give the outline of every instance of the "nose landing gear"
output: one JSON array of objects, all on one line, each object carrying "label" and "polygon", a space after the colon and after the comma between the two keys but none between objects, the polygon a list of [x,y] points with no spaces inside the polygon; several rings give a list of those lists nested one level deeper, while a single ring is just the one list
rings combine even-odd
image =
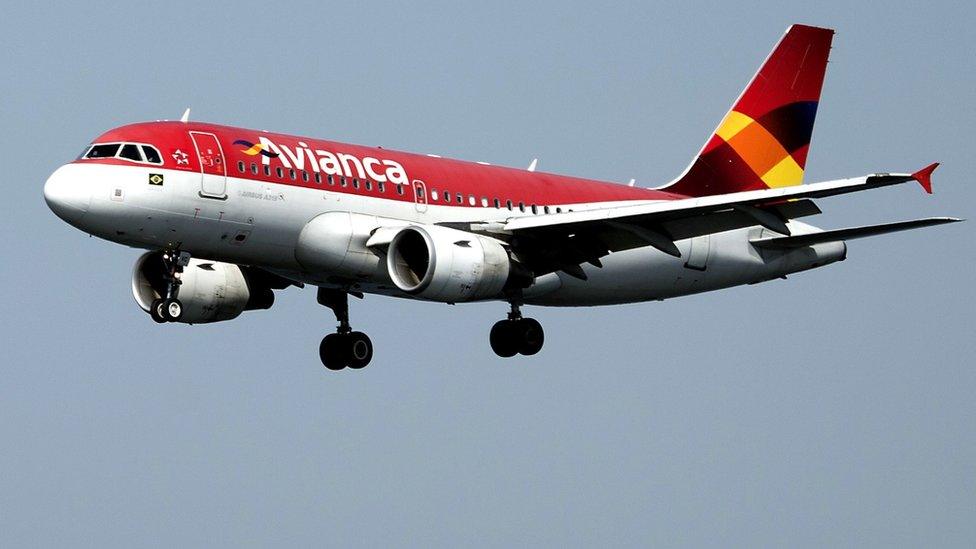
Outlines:
[{"label": "nose landing gear", "polygon": [[149,313],[152,319],[158,323],[173,322],[179,321],[182,315],[183,307],[178,297],[182,271],[185,266],[189,264],[191,256],[189,252],[167,251],[161,255],[164,266],[164,273],[165,289],[163,297],[152,302],[149,308]]},{"label": "nose landing gear", "polygon": [[542,349],[544,342],[544,330],[539,322],[531,318],[522,318],[518,301],[511,301],[511,311],[506,319],[495,323],[490,332],[489,341],[493,351],[500,357],[509,358],[519,354],[528,356],[536,354]]},{"label": "nose landing gear", "polygon": [[322,339],[319,348],[320,358],[324,366],[330,370],[337,371],[347,367],[354,369],[361,369],[369,364],[373,355],[373,347],[370,339],[366,334],[358,331],[353,331],[349,323],[348,300],[348,292],[319,287],[317,297],[319,303],[331,309],[335,315],[339,325],[336,333],[329,334]]}]

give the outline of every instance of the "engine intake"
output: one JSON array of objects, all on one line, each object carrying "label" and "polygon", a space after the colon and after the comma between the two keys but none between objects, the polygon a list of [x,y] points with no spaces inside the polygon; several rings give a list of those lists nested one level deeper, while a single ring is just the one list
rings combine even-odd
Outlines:
[{"label": "engine intake", "polygon": [[[269,309],[275,301],[272,286],[257,273],[248,273],[246,268],[233,264],[192,258],[182,272],[179,298],[184,308],[179,322],[193,324],[231,320],[246,310]],[[132,277],[132,291],[137,304],[148,313],[153,301],[163,297],[165,290],[165,265],[161,257],[161,252],[150,252],[141,256],[135,264]]]},{"label": "engine intake", "polygon": [[424,226],[408,226],[400,229],[392,239],[388,248],[387,265],[388,273],[394,284],[402,291],[425,299],[450,303],[492,298],[498,296],[509,282],[513,267],[508,253],[500,241],[490,238],[446,227],[428,225]]}]

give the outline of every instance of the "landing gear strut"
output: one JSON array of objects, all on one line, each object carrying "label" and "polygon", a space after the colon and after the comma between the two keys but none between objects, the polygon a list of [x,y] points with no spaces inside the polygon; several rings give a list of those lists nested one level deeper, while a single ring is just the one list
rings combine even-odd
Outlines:
[{"label": "landing gear strut", "polygon": [[165,289],[163,297],[155,300],[151,303],[149,312],[152,319],[158,323],[175,322],[181,318],[183,310],[182,304],[178,298],[181,276],[184,267],[189,264],[191,256],[188,252],[170,251],[164,251],[161,257],[164,265],[164,273]]},{"label": "landing gear strut", "polygon": [[319,346],[320,359],[326,368],[336,371],[348,367],[354,369],[361,369],[369,364],[373,355],[373,347],[371,341],[367,335],[361,332],[353,331],[349,323],[348,292],[323,288],[318,288],[317,299],[319,303],[331,309],[339,323],[336,333],[329,334],[323,338]]},{"label": "landing gear strut", "polygon": [[492,327],[489,338],[492,349],[499,357],[508,358],[518,354],[529,356],[537,353],[542,349],[544,342],[544,332],[540,323],[533,318],[523,318],[520,311],[520,303],[514,299],[511,303],[511,309],[506,320],[499,321]]}]

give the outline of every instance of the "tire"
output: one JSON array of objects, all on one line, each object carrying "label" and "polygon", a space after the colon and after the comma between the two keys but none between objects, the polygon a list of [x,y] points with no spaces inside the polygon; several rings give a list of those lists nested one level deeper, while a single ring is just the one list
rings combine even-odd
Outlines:
[{"label": "tire", "polygon": [[367,335],[361,332],[352,332],[344,336],[348,359],[348,367],[355,369],[361,369],[367,366],[371,361],[373,354],[373,347],[371,341]]},{"label": "tire", "polygon": [[524,318],[518,321],[519,347],[519,353],[526,356],[530,356],[538,353],[542,348],[544,344],[544,331],[541,325],[537,320],[530,318]]},{"label": "tire", "polygon": [[326,368],[333,371],[338,371],[343,369],[347,366],[345,338],[339,334],[333,333],[324,337],[320,344],[319,351],[321,361]]},{"label": "tire", "polygon": [[510,320],[502,320],[494,324],[490,332],[489,341],[492,349],[498,357],[507,358],[515,356],[519,350],[519,344],[518,333],[514,322]]},{"label": "tire", "polygon": [[177,322],[181,318],[183,310],[182,304],[178,298],[163,300],[161,308],[162,310],[161,315],[169,322]]},{"label": "tire", "polygon": [[151,304],[149,308],[149,314],[153,321],[157,323],[166,323],[167,321],[164,315],[162,306],[163,300],[159,299],[155,299]]}]

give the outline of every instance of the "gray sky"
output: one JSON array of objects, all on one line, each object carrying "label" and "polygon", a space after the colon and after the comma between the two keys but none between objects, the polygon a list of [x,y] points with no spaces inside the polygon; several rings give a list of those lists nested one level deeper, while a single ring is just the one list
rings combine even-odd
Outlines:
[{"label": "gray sky", "polygon": [[853,242],[847,262],[780,281],[658,303],[591,309],[528,309],[547,329],[547,346],[539,356],[505,361],[491,354],[486,335],[506,305],[445,306],[371,297],[353,304],[353,325],[370,333],[377,347],[374,363],[364,371],[329,373],[318,363],[317,341],[335,325],[310,289],[284,292],[273,309],[210,326],[155,325],[132,301],[128,277],[138,251],[90,238],[58,220],[43,204],[41,189],[46,176],[103,130],[134,121],[176,117],[190,104],[195,119],[520,166],[538,155],[543,170],[658,186],[678,173],[695,153],[790,22],[836,27],[837,32],[807,168],[807,181],[913,169],[941,160],[934,197],[911,185],[825,200],[817,224],[829,228],[934,215],[974,217],[975,13],[968,3],[681,3],[681,8],[636,4],[399,4],[238,2],[218,8],[195,2],[35,7],[12,2],[0,20],[0,141],[5,171],[0,302],[4,303],[0,407],[0,546],[76,546],[608,546],[965,546],[976,538],[976,375],[974,364],[973,222]]}]

